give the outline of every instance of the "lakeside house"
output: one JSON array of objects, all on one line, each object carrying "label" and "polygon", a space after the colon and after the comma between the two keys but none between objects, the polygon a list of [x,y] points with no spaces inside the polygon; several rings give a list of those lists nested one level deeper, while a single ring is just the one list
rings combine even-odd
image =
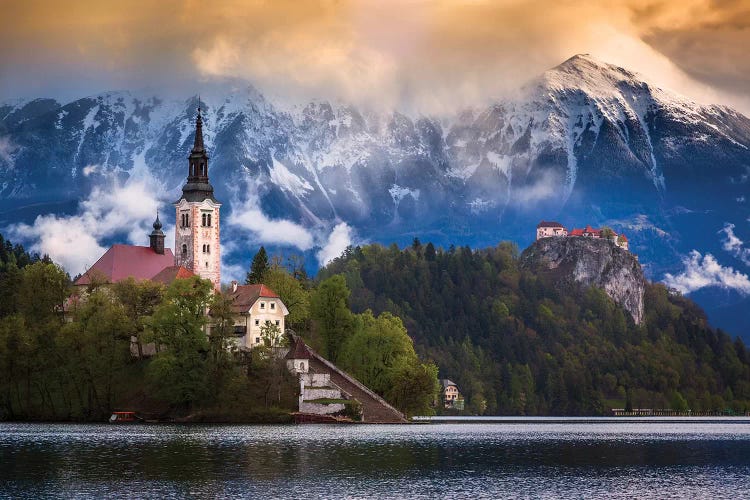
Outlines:
[{"label": "lakeside house", "polygon": [[449,379],[440,379],[441,393],[441,397],[444,408],[449,409],[464,410],[464,399],[461,395],[459,390],[457,384]]},{"label": "lakeside house", "polygon": [[602,228],[596,229],[589,225],[582,229],[576,228],[568,231],[567,228],[558,222],[552,221],[546,221],[542,220],[537,226],[536,231],[536,240],[548,237],[572,237],[605,238],[610,240],[617,246],[629,252],[629,242],[626,234],[619,234],[609,228]]}]

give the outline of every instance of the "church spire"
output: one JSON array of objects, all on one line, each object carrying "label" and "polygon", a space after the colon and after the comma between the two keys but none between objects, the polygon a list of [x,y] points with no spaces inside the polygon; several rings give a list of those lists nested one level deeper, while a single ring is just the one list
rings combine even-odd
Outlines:
[{"label": "church spire", "polygon": [[159,221],[158,211],[157,209],[156,219],[153,224],[153,230],[149,236],[150,242],[150,247],[155,253],[163,255],[164,253],[164,247],[165,235],[161,229],[163,224]]},{"label": "church spire", "polygon": [[202,119],[200,101],[199,97],[199,102],[197,110],[198,114],[196,120],[196,129],[193,149],[192,149],[191,153],[198,153],[205,152],[204,144],[203,140],[202,123]]},{"label": "church spire", "polygon": [[206,199],[211,199],[216,201],[213,196],[213,188],[210,183],[208,173],[208,163],[209,158],[205,148],[202,128],[203,124],[202,111],[200,99],[199,100],[195,125],[195,135],[193,147],[188,158],[189,162],[189,166],[187,182],[183,188],[183,197],[189,201],[202,201]]}]

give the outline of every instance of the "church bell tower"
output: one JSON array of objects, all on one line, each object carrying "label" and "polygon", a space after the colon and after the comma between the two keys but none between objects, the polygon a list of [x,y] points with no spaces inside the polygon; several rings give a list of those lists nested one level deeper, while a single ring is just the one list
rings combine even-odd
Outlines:
[{"label": "church bell tower", "polygon": [[212,281],[216,290],[220,290],[220,203],[214,198],[213,189],[208,176],[208,157],[203,141],[201,108],[199,104],[197,117],[194,144],[188,159],[189,167],[187,181],[182,190],[182,196],[174,205],[176,209],[175,244],[175,264],[186,268],[202,278]]}]

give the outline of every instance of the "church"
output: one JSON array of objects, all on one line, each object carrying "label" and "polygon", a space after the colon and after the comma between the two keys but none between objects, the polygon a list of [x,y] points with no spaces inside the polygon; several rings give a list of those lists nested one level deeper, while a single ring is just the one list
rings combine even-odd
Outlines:
[{"label": "church", "polygon": [[[175,238],[175,252],[165,247],[165,235],[157,213],[149,239],[149,246],[118,244],[112,246],[83,274],[73,283],[77,288],[83,289],[94,283],[111,284],[131,277],[137,280],[148,280],[168,285],[177,279],[183,279],[195,276],[211,281],[216,291],[221,292],[220,203],[216,200],[208,174],[209,159],[203,140],[203,121],[199,107],[196,121],[194,143],[188,159],[188,174],[180,199],[174,203],[176,213]],[[234,346],[242,351],[261,345],[262,327],[266,325],[275,325],[281,333],[285,331],[285,317],[289,312],[278,294],[263,284],[239,285],[234,280],[227,292],[232,302],[232,310],[234,314]]]},{"label": "church", "polygon": [[92,282],[113,283],[131,277],[140,280],[148,279],[168,284],[175,279],[197,275],[212,282],[218,292],[221,282],[220,212],[221,204],[215,198],[208,174],[209,159],[204,145],[201,110],[199,106],[196,120],[194,144],[188,159],[188,175],[179,200],[174,203],[176,217],[174,254],[169,248],[165,248],[165,236],[157,213],[149,239],[149,246],[115,244],[102,255],[96,263],[73,283],[77,286],[89,286]]}]

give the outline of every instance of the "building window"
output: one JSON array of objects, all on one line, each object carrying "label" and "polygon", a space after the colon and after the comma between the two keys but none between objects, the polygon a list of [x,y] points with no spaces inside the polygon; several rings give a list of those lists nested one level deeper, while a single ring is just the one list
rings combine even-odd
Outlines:
[{"label": "building window", "polygon": [[268,326],[271,324],[270,320],[265,320],[265,325]]},{"label": "building window", "polygon": [[259,319],[255,319],[255,325],[258,326],[259,326]]},{"label": "building window", "polygon": [[255,343],[258,344],[260,343],[260,337],[256,337],[255,339]]},{"label": "building window", "polygon": [[271,303],[270,304],[270,308],[271,310],[275,310],[275,303],[273,302]]},{"label": "building window", "polygon": [[182,213],[181,216],[181,227],[184,228],[189,226],[189,215],[186,213]]},{"label": "building window", "polygon": [[275,320],[275,325],[278,326],[280,325],[280,320]]},{"label": "building window", "polygon": [[187,246],[188,245],[184,244],[182,246],[182,254],[185,255],[187,254]]},{"label": "building window", "polygon": [[260,309],[265,309],[265,302],[261,302],[260,305]]},{"label": "building window", "polygon": [[211,214],[207,213],[203,213],[202,216],[202,226],[205,227],[210,227],[211,225]]},{"label": "building window", "polygon": [[203,253],[210,253],[210,245],[204,244],[202,247]]}]

